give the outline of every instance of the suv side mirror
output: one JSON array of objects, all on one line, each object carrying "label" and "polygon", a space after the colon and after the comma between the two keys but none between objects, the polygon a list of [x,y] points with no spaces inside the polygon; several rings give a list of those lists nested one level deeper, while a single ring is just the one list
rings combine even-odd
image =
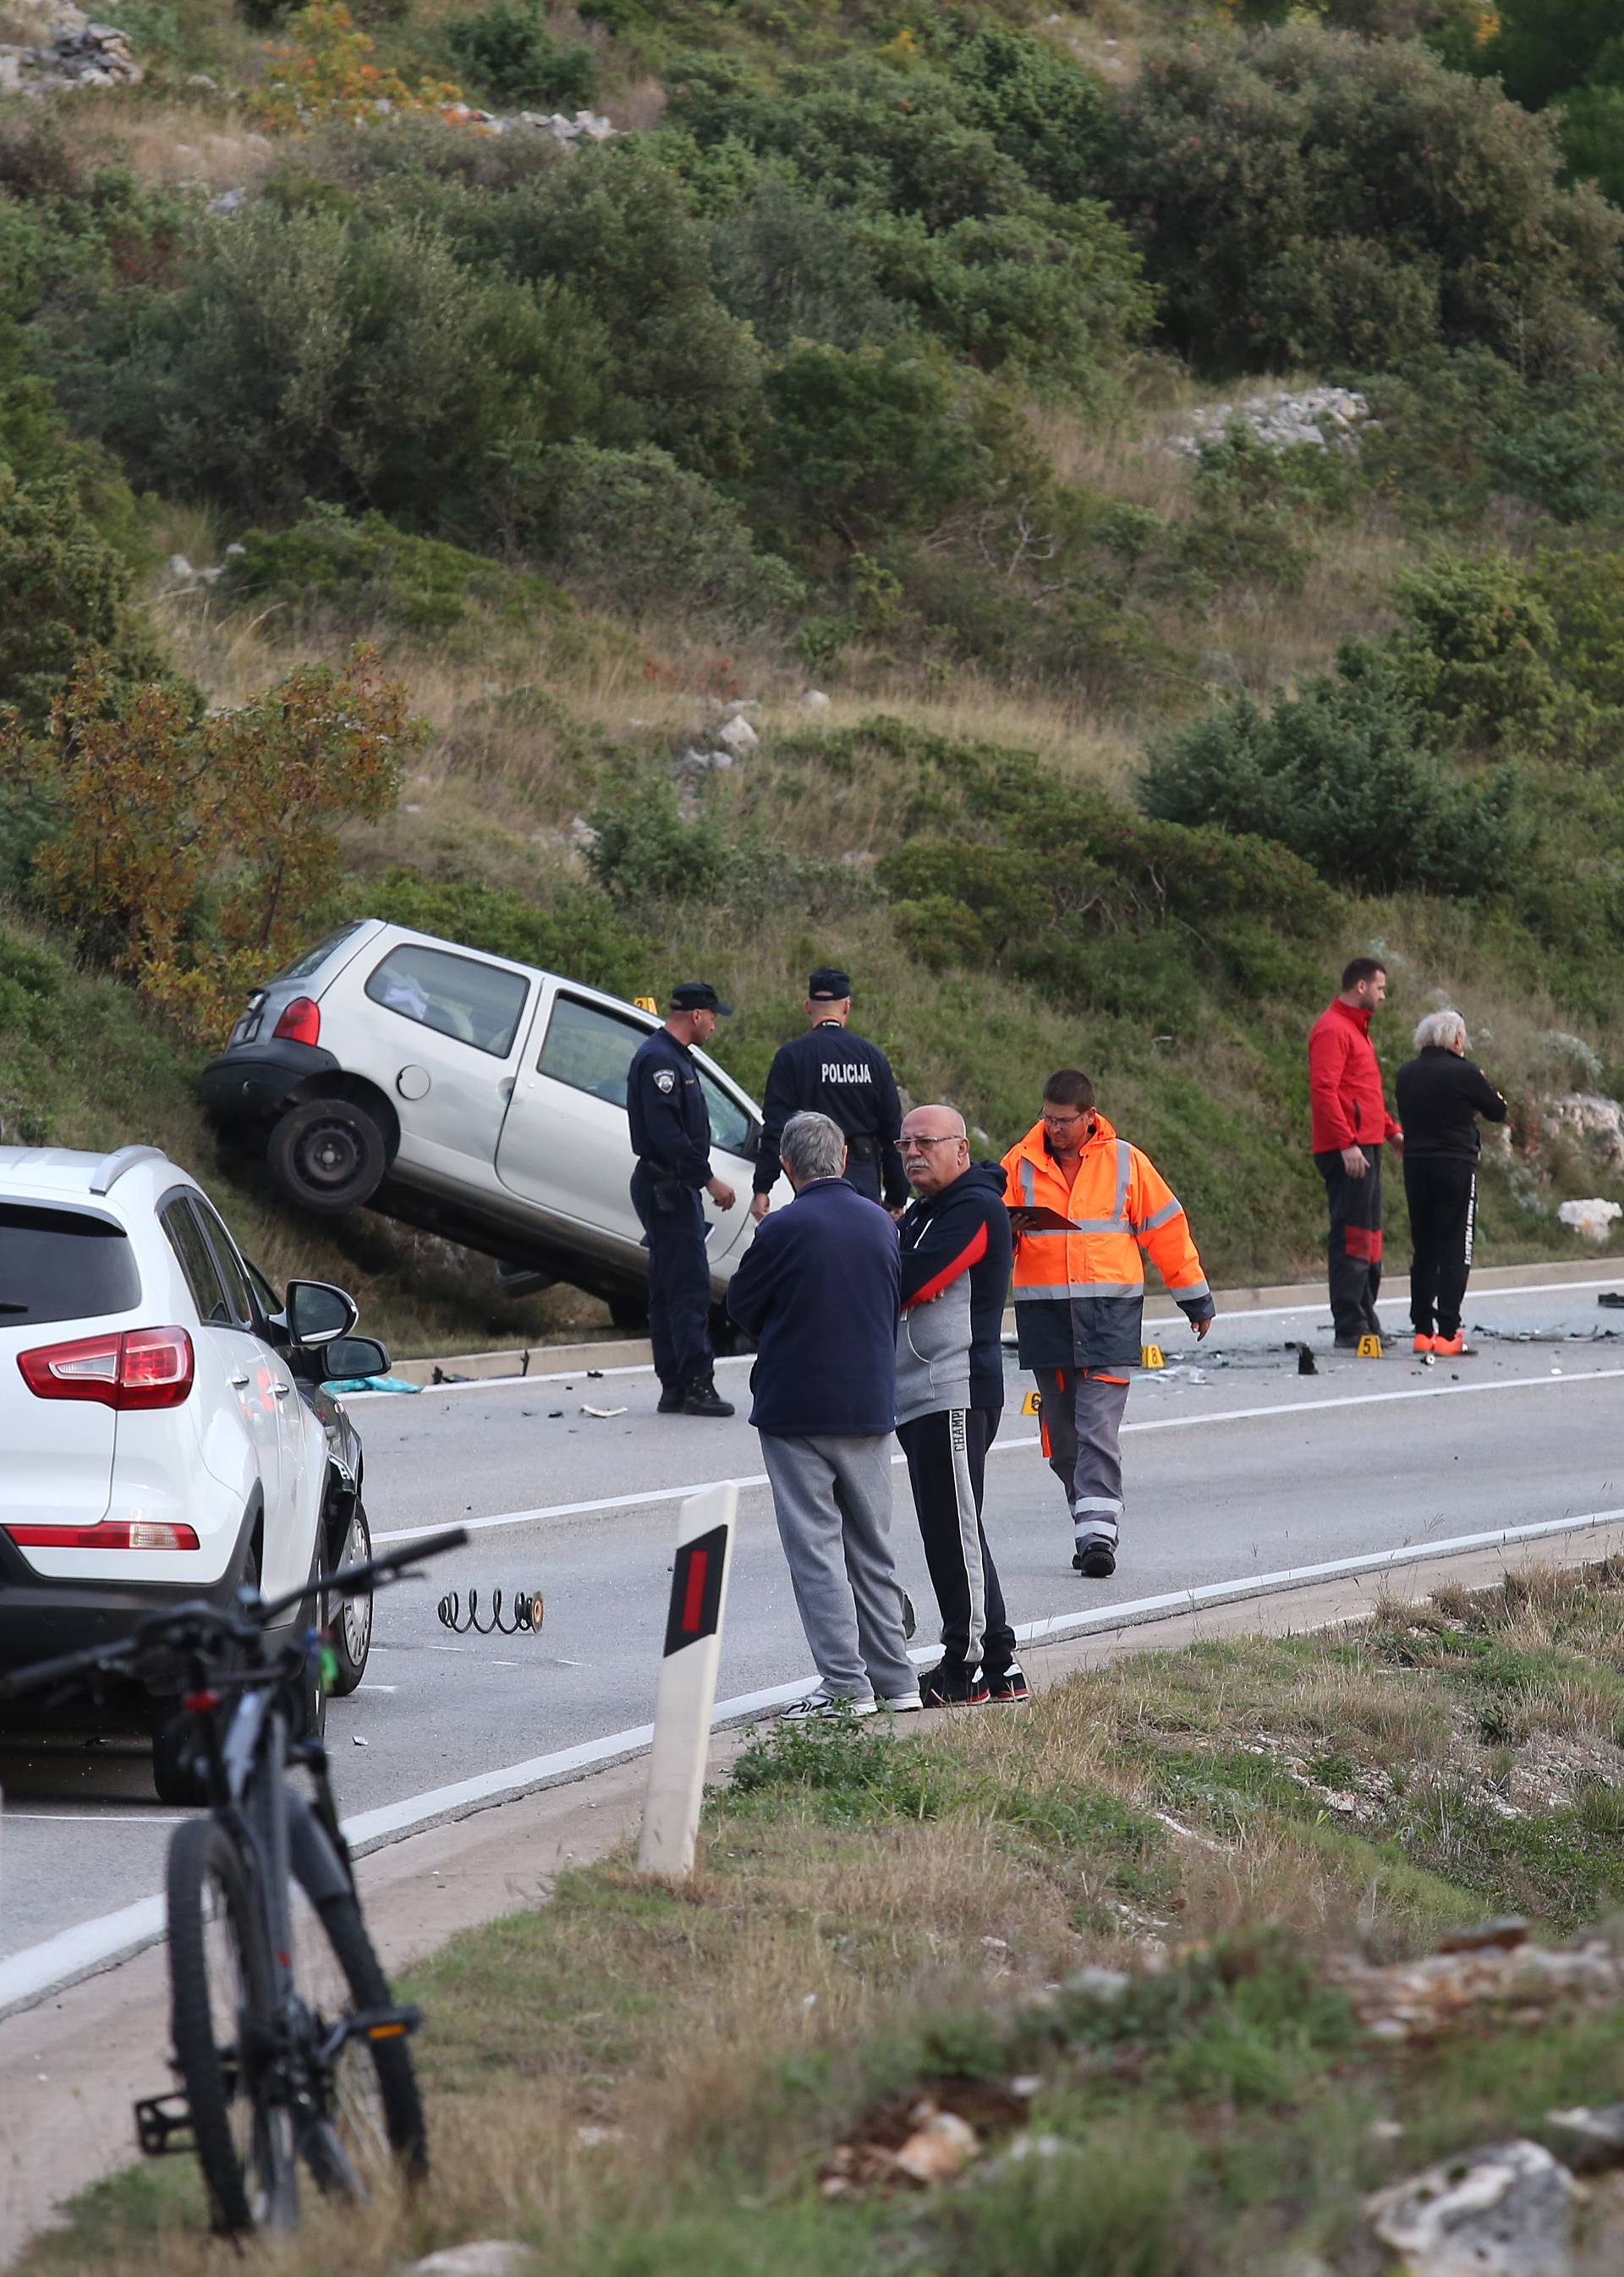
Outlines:
[{"label": "suv side mirror", "polygon": [[362,1336],[338,1336],[320,1350],[320,1380],[325,1383],[388,1375],[393,1362],[386,1347],[377,1339]]},{"label": "suv side mirror", "polygon": [[346,1292],[332,1285],[312,1281],[296,1280],[286,1284],[285,1313],[292,1344],[308,1350],[328,1346],[336,1339],[347,1337],[358,1321],[358,1307]]}]

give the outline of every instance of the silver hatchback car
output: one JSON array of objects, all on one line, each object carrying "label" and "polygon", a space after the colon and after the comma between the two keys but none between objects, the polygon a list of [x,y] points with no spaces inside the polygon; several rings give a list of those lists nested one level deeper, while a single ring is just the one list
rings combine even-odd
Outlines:
[{"label": "silver hatchback car", "polygon": [[[569,979],[371,918],[347,924],[258,992],[202,1078],[205,1107],[217,1125],[263,1150],[272,1180],[290,1203],[322,1214],[363,1205],[493,1256],[503,1284],[516,1292],[561,1280],[606,1299],[617,1325],[635,1329],[646,1319],[647,1253],[629,1192],[633,1162],[625,1105],[629,1065],[658,1016]],[[706,1200],[713,1294],[719,1301],[753,1229],[747,1205],[761,1121],[751,1099],[704,1054],[696,1053],[710,1116],[714,1168],[738,1196],[726,1215]]]}]

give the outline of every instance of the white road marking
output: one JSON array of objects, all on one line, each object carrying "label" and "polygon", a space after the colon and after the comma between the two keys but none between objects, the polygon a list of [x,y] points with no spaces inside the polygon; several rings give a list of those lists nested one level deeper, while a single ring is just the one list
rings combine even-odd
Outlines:
[{"label": "white road marking", "polygon": [[[1475,1383],[1442,1385],[1257,1405],[1241,1409],[1163,1417],[1124,1423],[1123,1435],[1280,1418],[1331,1410],[1535,1389],[1550,1389],[1624,1377],[1624,1367],[1536,1377],[1501,1377]],[[504,1513],[466,1517],[460,1521],[468,1533],[508,1528],[577,1515],[663,1504],[731,1483],[743,1492],[768,1484],[766,1473],[662,1488]],[[416,1540],[458,1521],[440,1518],[416,1526],[373,1534],[377,1545]],[[988,1455],[998,1456],[1040,1445],[1038,1436],[995,1440]],[[906,1459],[900,1452],[891,1458],[895,1467]]]},{"label": "white road marking", "polygon": [[[584,1382],[653,1374],[652,1363],[624,1364],[597,1371],[580,1369],[465,1379],[455,1382],[417,1387],[422,1395],[449,1396],[518,1389],[542,1384],[566,1383],[576,1387]],[[1528,1285],[1513,1288],[1485,1288],[1477,1292],[1480,1298],[1501,1302],[1570,1291],[1613,1289],[1624,1285],[1624,1276]],[[1316,1301],[1284,1306],[1239,1309],[1219,1314],[1223,1325],[1231,1329],[1247,1321],[1299,1316],[1312,1313],[1330,1313],[1328,1297]],[[346,1401],[397,1399],[408,1396],[380,1390],[342,1394]],[[1182,1313],[1146,1322],[1147,1329],[1185,1329],[1188,1324]],[[715,1364],[720,1367],[747,1365],[754,1354],[720,1356]],[[1378,1300],[1378,1309],[1401,1310],[1407,1307],[1407,1298],[1391,1297]]]},{"label": "white road marking", "polygon": [[[1016,1626],[1017,1641],[1028,1643],[1128,1626],[1138,1621],[1357,1573],[1376,1573],[1463,1550],[1499,1548],[1624,1521],[1624,1509],[1614,1509],[1418,1544],[1129,1601]],[[560,1751],[435,1788],[346,1820],[345,1837],[355,1848],[375,1846],[446,1816],[463,1814],[643,1751],[652,1738],[652,1725],[644,1724]],[[164,1900],[154,1897],[77,1926],[0,1961],[0,2016],[75,1977],[92,1973],[159,1938],[164,1931]],[[713,1729],[743,1722],[807,1694],[817,1680],[809,1673],[791,1682],[719,1702],[712,1718]],[[911,1656],[918,1665],[930,1662],[939,1647],[915,1648]]]},{"label": "white road marking", "polygon": [[168,1827],[184,1823],[179,1815],[107,1814],[88,1806],[79,1812],[50,1813],[13,1806],[5,1811],[4,1824],[8,1829],[25,1823],[68,1824],[98,1828],[109,1825],[133,1825],[147,1827]]}]

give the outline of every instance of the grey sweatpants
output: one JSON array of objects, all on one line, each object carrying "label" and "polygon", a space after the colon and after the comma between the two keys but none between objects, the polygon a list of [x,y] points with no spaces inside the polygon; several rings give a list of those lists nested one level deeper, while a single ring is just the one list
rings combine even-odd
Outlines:
[{"label": "grey sweatpants", "polygon": [[918,1694],[919,1677],[907,1654],[902,1590],[896,1575],[889,1538],[892,1491],[890,1436],[787,1436],[762,1433],[760,1442],[797,1603],[824,1693],[834,1698],[898,1698]]},{"label": "grey sweatpants", "polygon": [[1037,1370],[1041,1395],[1041,1417],[1045,1453],[1067,1494],[1078,1546],[1097,1539],[1116,1547],[1124,1505],[1120,1431],[1129,1389],[1126,1381],[1112,1381],[1071,1370]]}]

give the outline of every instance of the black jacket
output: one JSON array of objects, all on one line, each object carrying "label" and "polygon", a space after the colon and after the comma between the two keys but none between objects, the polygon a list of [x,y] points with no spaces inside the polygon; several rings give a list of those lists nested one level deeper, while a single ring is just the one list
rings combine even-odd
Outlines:
[{"label": "black jacket", "polygon": [[969,1367],[971,1406],[1002,1410],[1005,1391],[1001,1329],[1010,1280],[1012,1241],[1005,1196],[1005,1175],[1000,1164],[972,1163],[957,1180],[939,1192],[912,1200],[900,1222],[902,1304],[904,1309],[938,1297],[963,1275],[969,1278]]},{"label": "black jacket", "polygon": [[899,1275],[896,1230],[887,1213],[840,1179],[824,1179],[803,1187],[791,1204],[760,1221],[728,1288],[729,1316],[757,1342],[751,1422],[768,1436],[879,1436],[891,1432],[895,1416],[896,1347]]},{"label": "black jacket", "polygon": [[651,1035],[633,1057],[628,1074],[627,1106],[634,1154],[658,1172],[695,1190],[707,1186],[713,1175],[709,1157],[711,1130],[703,1089],[691,1054],[662,1027]]},{"label": "black jacket", "polygon": [[880,1166],[881,1187],[888,1207],[900,1208],[910,1196],[896,1144],[902,1117],[897,1089],[888,1061],[881,1050],[837,1022],[827,1022],[782,1045],[775,1055],[767,1078],[763,1104],[763,1129],[753,1180],[756,1193],[769,1192],[780,1174],[779,1143],[786,1120],[798,1111],[818,1111],[831,1116],[847,1138]]},{"label": "black jacket", "polygon": [[1394,1083],[1398,1118],[1403,1127],[1405,1160],[1448,1159],[1475,1161],[1482,1146],[1476,1116],[1498,1123],[1506,1119],[1507,1103],[1475,1063],[1442,1047],[1430,1046],[1399,1068]]}]

